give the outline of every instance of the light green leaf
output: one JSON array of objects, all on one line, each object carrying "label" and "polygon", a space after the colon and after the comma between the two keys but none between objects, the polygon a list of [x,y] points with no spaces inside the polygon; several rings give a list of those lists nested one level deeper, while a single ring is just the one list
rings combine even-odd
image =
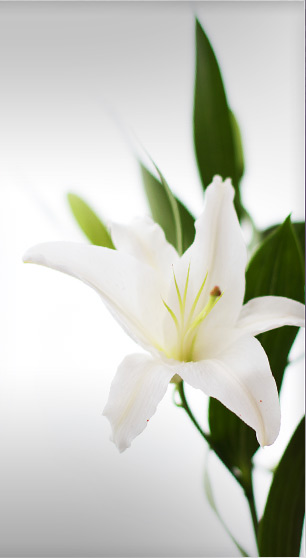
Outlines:
[{"label": "light green leaf", "polygon": [[[146,194],[154,221],[158,223],[164,231],[167,240],[177,249],[177,239],[178,235],[182,235],[181,244],[182,242],[182,253],[193,243],[195,233],[194,224],[194,218],[185,207],[171,192],[169,187],[166,183],[164,179],[159,180],[147,170],[145,166],[140,163],[143,182]],[[174,209],[176,203],[178,214]],[[180,233],[177,232],[178,226]],[[179,219],[179,225],[176,224]]]},{"label": "light green leaf", "polygon": [[69,193],[67,196],[68,201],[73,214],[80,227],[92,244],[109,248],[114,249],[114,247],[109,233],[105,226],[95,213],[84,200],[75,194]]},{"label": "light green leaf", "polygon": [[303,418],[296,430],[276,470],[269,493],[263,517],[260,523],[258,537],[260,556],[279,557],[288,557],[299,556],[305,508],[305,418]]}]

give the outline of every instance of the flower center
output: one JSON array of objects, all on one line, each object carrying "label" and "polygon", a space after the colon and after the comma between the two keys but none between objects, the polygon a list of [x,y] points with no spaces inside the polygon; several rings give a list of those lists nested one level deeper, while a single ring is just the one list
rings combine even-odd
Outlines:
[{"label": "flower center", "polygon": [[188,289],[190,270],[190,263],[189,265],[184,288],[183,297],[180,291],[173,268],[173,275],[179,306],[179,315],[178,317],[163,299],[163,304],[169,313],[175,325],[177,333],[177,342],[174,348],[169,353],[162,349],[167,357],[186,362],[193,360],[193,353],[198,331],[200,325],[209,314],[223,294],[217,285],[212,289],[207,303],[204,308],[197,310],[198,303],[206,282],[208,272],[206,274],[189,312],[186,311],[186,302]]}]

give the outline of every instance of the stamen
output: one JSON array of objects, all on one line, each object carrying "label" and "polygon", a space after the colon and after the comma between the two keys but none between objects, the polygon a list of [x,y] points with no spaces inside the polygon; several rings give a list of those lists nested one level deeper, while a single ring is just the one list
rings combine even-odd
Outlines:
[{"label": "stamen", "polygon": [[182,317],[184,309],[183,308],[183,304],[179,288],[177,282],[173,266],[172,264],[172,268],[174,279],[176,290],[179,302],[181,315]]},{"label": "stamen", "polygon": [[188,352],[188,359],[186,360],[191,361],[192,359],[193,352],[195,344],[195,343],[197,336],[197,332],[194,336]]},{"label": "stamen", "polygon": [[178,320],[176,316],[172,310],[163,299],[163,303],[170,314],[175,324],[178,331],[179,331],[179,324]]},{"label": "stamen", "polygon": [[185,286],[183,298],[183,306],[185,309],[185,306],[187,294],[189,280],[190,268],[190,262],[189,264],[187,274]]},{"label": "stamen", "polygon": [[186,331],[186,336],[190,334],[207,316],[211,311],[220,298],[222,297],[223,293],[222,294],[220,290],[217,286],[211,291],[209,300],[207,304],[201,312],[200,312],[192,323],[187,332]]},{"label": "stamen", "polygon": [[[191,325],[185,334],[185,339],[187,339],[193,331],[195,331],[200,324],[207,316],[221,297],[223,294],[217,285],[210,293],[210,297],[208,302],[204,309],[200,312]],[[196,331],[194,335],[187,354],[187,360],[190,361],[192,360],[194,348],[198,332]]]},{"label": "stamen", "polygon": [[196,314],[195,318],[193,318],[207,279],[208,271],[206,274],[194,300],[187,320],[185,316],[187,296],[189,284],[190,270],[191,264],[189,263],[182,297],[176,277],[173,265],[172,266],[173,275],[178,302],[179,302],[180,314],[179,319],[166,302],[162,299],[164,305],[171,317],[175,325],[177,332],[177,341],[169,352],[155,343],[156,348],[164,353],[169,358],[187,362],[192,361],[194,349],[198,333],[198,327],[212,310],[217,302],[223,295],[219,287],[215,286],[210,292],[209,299],[205,307]]},{"label": "stamen", "polygon": [[210,293],[210,296],[214,297],[218,297],[221,296],[221,291],[219,287],[217,286],[215,286]]},{"label": "stamen", "polygon": [[200,288],[195,299],[191,309],[190,312],[188,319],[188,323],[189,323],[192,317],[195,310],[201,294],[205,285],[208,274],[208,272],[207,272]]}]

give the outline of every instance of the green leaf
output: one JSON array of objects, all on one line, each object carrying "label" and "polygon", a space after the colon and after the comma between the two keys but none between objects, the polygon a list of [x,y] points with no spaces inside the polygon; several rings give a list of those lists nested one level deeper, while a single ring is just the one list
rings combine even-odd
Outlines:
[{"label": "green leaf", "polygon": [[235,162],[237,173],[239,182],[244,173],[244,158],[242,142],[241,134],[239,126],[236,117],[230,109],[230,118],[232,129],[234,143],[235,149],[234,148],[235,154]]},{"label": "green leaf", "polygon": [[218,62],[210,43],[198,20],[196,20],[196,69],[194,95],[194,111],[193,120],[195,152],[200,176],[204,189],[211,183],[214,175],[221,175],[224,179],[230,176],[236,191],[235,202],[237,213],[241,216],[241,205],[238,185],[243,172],[243,158],[240,132],[235,118],[229,108]]},{"label": "green leaf", "polygon": [[218,400],[211,398],[209,402],[209,421],[211,436],[211,445],[214,451],[244,489],[248,492],[251,490],[251,484],[250,472],[252,468],[252,464],[251,460],[253,455],[259,447],[255,432],[250,428],[234,414],[221,404]]},{"label": "green leaf", "polygon": [[[292,225],[299,243],[304,263],[305,261],[305,223],[304,221],[302,222],[292,222]],[[271,227],[270,227],[262,232],[263,237],[264,239],[277,229],[279,225],[275,225]]]},{"label": "green leaf", "polygon": [[68,201],[73,214],[80,227],[92,244],[109,248],[115,249],[110,236],[105,226],[85,201],[75,194],[69,193],[67,196]]},{"label": "green leaf", "polygon": [[[246,283],[245,302],[255,297],[269,295],[284,296],[304,303],[304,269],[300,245],[289,216],[282,225],[269,235],[252,258],[246,274]],[[288,355],[299,328],[286,326],[272,331],[265,332],[258,337],[268,356],[271,368],[279,390],[280,389],[285,369],[288,363]]]},{"label": "green leaf", "polygon": [[[293,227],[288,217],[283,224],[275,231],[267,237],[253,257],[249,264],[246,275],[246,285],[245,302],[252,298],[259,296],[272,295],[289,297],[299,301],[304,301],[304,274],[300,248]],[[258,444],[254,431],[216,400],[211,398],[209,408],[209,421],[213,445],[216,452],[224,463],[244,487],[249,477],[252,456],[258,448]],[[272,372],[280,389],[285,369],[288,363],[288,355],[297,333],[298,328],[286,326],[275,330],[266,332],[257,336],[268,356]]]},{"label": "green leaf", "polygon": [[260,556],[279,557],[288,557],[299,556],[304,515],[305,511],[305,418],[303,418],[296,430],[276,470],[268,496],[263,517],[260,523],[258,537]]},{"label": "green leaf", "polygon": [[177,236],[175,218],[173,206],[170,202],[169,195],[173,197],[176,204],[177,204],[181,230],[182,234],[182,249],[183,253],[192,243],[195,235],[194,222],[194,218],[185,207],[171,192],[169,188],[165,187],[165,182],[159,180],[149,172],[145,166],[140,163],[143,182],[146,194],[154,221],[158,223],[164,231],[167,241],[177,248]]},{"label": "green leaf", "polygon": [[294,222],[292,224],[295,231],[296,236],[299,242],[303,259],[304,263],[305,261],[305,222]]}]

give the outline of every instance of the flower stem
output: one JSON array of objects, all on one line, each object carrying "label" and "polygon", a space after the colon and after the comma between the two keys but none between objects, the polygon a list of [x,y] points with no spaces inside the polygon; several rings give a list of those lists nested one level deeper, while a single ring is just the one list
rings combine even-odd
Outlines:
[{"label": "flower stem", "polygon": [[[256,508],[253,488],[252,475],[252,470],[249,468],[247,468],[242,479],[239,481],[244,491],[249,507],[253,525],[256,543],[258,546],[258,520]],[[175,404],[178,406],[184,408],[189,417],[201,435],[206,441],[211,449],[215,451],[210,435],[208,433],[204,432],[192,413],[187,401],[184,390],[184,382],[182,381],[176,384],[176,389],[179,393],[181,402]],[[234,480],[238,480],[236,476]]]},{"label": "flower stem", "polygon": [[249,472],[248,477],[245,481],[243,487],[244,485],[244,490],[246,498],[247,498],[250,511],[253,525],[256,543],[257,545],[258,543],[258,526],[259,526],[256,508],[253,487],[252,476],[252,472],[249,468],[248,470]]},{"label": "flower stem", "polygon": [[252,492],[252,497],[247,497],[251,514],[253,525],[255,536],[256,542],[257,544],[258,528],[258,521],[254,498],[253,494]]},{"label": "flower stem", "polygon": [[176,383],[176,388],[180,396],[181,402],[178,406],[183,407],[186,412],[193,423],[201,435],[207,442],[211,447],[211,443],[209,434],[205,433],[197,421],[192,413],[187,401],[184,390],[184,382],[182,381],[177,384]]}]

